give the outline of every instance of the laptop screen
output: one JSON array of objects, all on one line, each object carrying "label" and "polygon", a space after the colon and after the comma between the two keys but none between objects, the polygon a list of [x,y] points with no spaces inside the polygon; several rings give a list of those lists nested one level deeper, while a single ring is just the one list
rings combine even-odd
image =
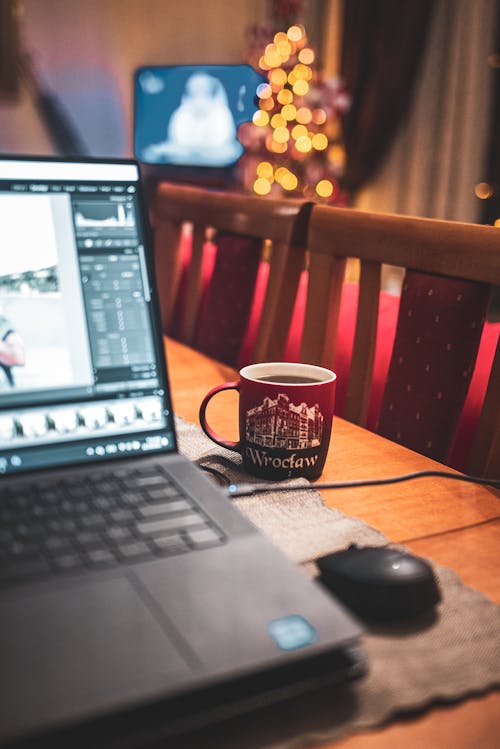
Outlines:
[{"label": "laptop screen", "polygon": [[139,193],[139,172],[135,162],[61,161],[0,158],[0,473],[9,473],[29,469],[98,460],[153,451],[175,449],[171,410],[150,279],[151,269]]}]

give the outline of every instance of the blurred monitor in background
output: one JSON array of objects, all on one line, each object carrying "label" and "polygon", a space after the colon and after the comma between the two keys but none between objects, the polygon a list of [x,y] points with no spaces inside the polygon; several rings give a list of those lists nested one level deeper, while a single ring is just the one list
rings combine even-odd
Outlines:
[{"label": "blurred monitor in background", "polygon": [[165,177],[173,173],[178,177],[209,179],[216,172],[230,171],[244,153],[244,148],[238,137],[238,129],[242,123],[250,121],[257,108],[257,87],[266,79],[249,66],[243,65],[189,65],[142,67],[135,72],[134,105],[134,152],[137,159],[145,165],[164,168]]}]

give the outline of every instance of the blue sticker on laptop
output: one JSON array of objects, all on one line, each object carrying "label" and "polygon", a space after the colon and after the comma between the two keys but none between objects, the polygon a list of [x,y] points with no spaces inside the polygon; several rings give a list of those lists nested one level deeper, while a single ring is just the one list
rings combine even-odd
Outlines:
[{"label": "blue sticker on laptop", "polygon": [[279,647],[283,650],[290,651],[305,647],[310,645],[318,639],[317,631],[305,618],[299,615],[291,615],[289,616],[274,620],[268,625],[268,632]]}]

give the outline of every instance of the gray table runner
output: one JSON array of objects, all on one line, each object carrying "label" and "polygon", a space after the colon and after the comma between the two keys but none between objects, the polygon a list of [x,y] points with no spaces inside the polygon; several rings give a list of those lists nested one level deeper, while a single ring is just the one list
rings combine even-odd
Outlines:
[{"label": "gray table runner", "polygon": [[[386,626],[367,632],[362,641],[369,660],[369,675],[348,687],[333,689],[329,693],[298,699],[293,709],[280,707],[264,708],[259,721],[247,724],[240,718],[235,726],[229,721],[204,736],[204,747],[229,747],[234,739],[234,731],[238,730],[238,747],[291,748],[337,739],[346,734],[381,725],[397,714],[415,711],[437,702],[458,700],[500,686],[500,608],[481,593],[463,584],[455,572],[433,563],[443,597],[436,614],[418,628],[408,624]],[[268,493],[234,500],[240,510],[295,562],[304,565],[311,574],[315,573],[314,559],[323,554],[346,547],[351,543],[370,545],[389,543],[384,535],[357,519],[325,506],[319,493],[304,482],[304,491]],[[239,469],[238,455],[217,447],[194,425],[178,419],[177,423],[180,449],[187,457],[222,474],[234,483],[248,482],[250,477]]]}]

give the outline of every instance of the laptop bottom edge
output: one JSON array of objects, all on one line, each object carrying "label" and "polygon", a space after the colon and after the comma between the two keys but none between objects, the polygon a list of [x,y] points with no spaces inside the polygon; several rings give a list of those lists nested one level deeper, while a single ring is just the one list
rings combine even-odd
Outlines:
[{"label": "laptop bottom edge", "polygon": [[361,648],[353,644],[292,664],[286,664],[270,670],[263,671],[180,695],[168,700],[135,707],[130,709],[46,732],[9,740],[6,745],[11,749],[65,749],[69,746],[75,749],[152,749],[171,746],[204,744],[211,729],[236,719],[254,718],[269,707],[288,704],[307,695],[321,694],[342,684],[343,699],[348,693],[348,683],[365,675],[368,669],[365,655]]}]

